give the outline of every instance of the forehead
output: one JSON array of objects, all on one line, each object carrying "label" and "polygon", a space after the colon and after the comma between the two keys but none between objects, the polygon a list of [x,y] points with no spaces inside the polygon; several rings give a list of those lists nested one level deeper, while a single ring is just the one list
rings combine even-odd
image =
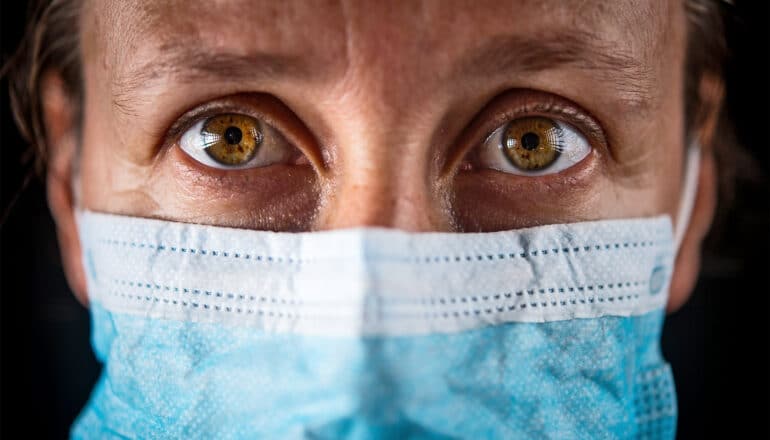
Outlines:
[{"label": "forehead", "polygon": [[661,83],[664,77],[674,78],[683,67],[685,23],[681,0],[648,0],[554,0],[382,2],[310,0],[306,1],[213,1],[209,0],[106,2],[88,1],[83,16],[82,56],[87,67],[86,82],[100,81],[123,113],[138,114],[148,111],[139,104],[153,102],[159,94],[178,94],[178,102],[246,91],[263,91],[296,103],[303,99],[331,102],[349,98],[381,111],[404,117],[415,112],[433,114],[424,106],[453,107],[470,99],[486,100],[508,88],[530,88],[548,91],[580,102],[580,90],[594,89],[605,110],[646,117],[659,108],[666,95],[677,92]]},{"label": "forehead", "polygon": [[246,54],[264,52],[278,53],[305,58],[309,64],[321,63],[328,69],[349,67],[357,63],[373,64],[380,60],[390,64],[396,59],[414,56],[412,61],[429,58],[437,69],[454,54],[465,54],[490,39],[512,36],[535,38],[568,37],[572,34],[588,35],[599,45],[610,45],[638,57],[651,53],[665,40],[675,2],[653,0],[645,1],[623,0],[565,0],[459,1],[391,2],[335,1],[173,0],[165,1],[141,0],[129,2],[89,2],[85,11],[100,46],[116,57],[128,50],[166,51],[185,46],[200,46],[208,50],[218,50]]}]

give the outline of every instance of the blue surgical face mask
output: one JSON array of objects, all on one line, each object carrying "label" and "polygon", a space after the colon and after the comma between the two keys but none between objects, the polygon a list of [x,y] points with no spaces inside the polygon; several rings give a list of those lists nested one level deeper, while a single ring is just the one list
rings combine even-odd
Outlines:
[{"label": "blue surgical face mask", "polygon": [[[93,320],[93,346],[105,368],[93,395],[74,426],[73,437],[252,438],[673,438],[676,421],[676,404],[671,370],[660,354],[659,341],[677,245],[669,217],[599,221],[478,234],[414,233],[372,228],[293,234],[243,230],[80,212],[79,227]],[[687,225],[689,206],[679,214],[680,224]],[[688,178],[685,193],[694,193],[694,179]],[[697,153],[688,160],[697,164]]]}]

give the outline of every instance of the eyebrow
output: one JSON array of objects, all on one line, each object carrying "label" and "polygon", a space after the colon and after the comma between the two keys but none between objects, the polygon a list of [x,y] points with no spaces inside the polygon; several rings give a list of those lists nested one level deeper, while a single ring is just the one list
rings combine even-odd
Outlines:
[{"label": "eyebrow", "polygon": [[[643,114],[648,112],[655,97],[652,71],[639,56],[633,56],[616,45],[612,46],[597,35],[572,29],[569,34],[556,33],[543,36],[531,35],[510,35],[494,38],[474,49],[457,66],[450,76],[459,81],[474,77],[479,78],[554,70],[567,66],[589,71],[598,76],[601,82],[611,86],[624,104]],[[159,49],[162,56],[150,61],[124,70],[113,81],[113,104],[125,114],[137,115],[136,106],[142,99],[138,92],[167,77],[173,77],[176,83],[191,83],[225,77],[228,81],[252,83],[293,80],[317,81],[330,72],[309,65],[306,57],[264,52],[242,53],[222,52],[200,46],[181,44],[166,44]]]},{"label": "eyebrow", "polygon": [[611,45],[597,35],[572,29],[569,34],[559,33],[542,36],[520,35],[499,37],[475,49],[459,67],[455,74],[462,77],[490,75],[490,72],[505,75],[516,73],[530,73],[555,69],[566,66],[591,71],[603,82],[613,87],[625,104],[639,111],[647,111],[655,97],[654,78],[652,70],[639,55],[634,56],[618,45]]},{"label": "eyebrow", "polygon": [[153,84],[172,76],[177,83],[193,83],[214,78],[225,78],[229,81],[254,83],[289,78],[303,80],[310,80],[319,72],[310,68],[302,57],[264,52],[242,53],[233,53],[208,50],[199,46],[175,45],[163,45],[160,51],[163,55],[151,61],[131,67],[119,73],[113,81],[113,104],[125,114],[136,115],[136,107],[140,90],[150,88]]}]

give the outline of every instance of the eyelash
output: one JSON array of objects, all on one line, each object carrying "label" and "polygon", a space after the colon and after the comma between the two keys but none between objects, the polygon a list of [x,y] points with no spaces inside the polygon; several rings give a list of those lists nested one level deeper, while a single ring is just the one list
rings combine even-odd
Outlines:
[{"label": "eyelash", "polygon": [[[479,149],[487,139],[503,126],[518,118],[539,116],[565,122],[573,126],[586,138],[593,149],[598,145],[602,150],[607,148],[604,130],[588,112],[562,98],[543,92],[531,90],[510,90],[492,101],[485,109],[480,112],[471,125],[471,135],[467,142],[460,142],[460,154],[453,154],[454,159],[447,162],[442,175],[471,165],[466,160],[473,151]],[[254,111],[259,105],[240,105],[231,101],[242,101],[238,95],[215,102],[207,103],[184,114],[168,129],[164,145],[173,145],[178,144],[183,134],[189,129],[202,120],[226,113],[242,114],[259,120],[272,127],[283,135],[289,144],[304,155],[308,155],[307,150],[297,145],[297,136],[293,136],[276,117],[271,116],[269,112]],[[315,161],[308,157],[311,162],[321,165],[320,170],[325,168],[322,160]],[[246,100],[251,101],[255,100],[247,96]],[[284,110],[292,115],[291,110]]]},{"label": "eyelash", "polygon": [[474,169],[474,165],[468,160],[497,130],[516,119],[530,117],[543,117],[565,122],[574,127],[587,139],[593,151],[607,151],[608,147],[604,129],[589,112],[568,100],[548,93],[527,89],[513,89],[506,92],[493,99],[477,115],[461,137],[449,159],[443,166],[442,176],[450,176],[456,171]]},{"label": "eyelash", "polygon": [[[224,114],[238,114],[256,119],[281,135],[289,146],[293,148],[300,155],[299,164],[306,165],[312,165],[319,174],[323,175],[326,171],[326,165],[315,138],[306,127],[286,105],[274,96],[264,93],[241,93],[217,99],[182,113],[167,131],[162,146],[167,149],[172,147],[181,149],[179,144],[183,135],[194,126],[202,121]],[[209,171],[227,174],[238,170],[213,169],[203,164]],[[244,168],[245,171],[253,168]]]},{"label": "eyelash", "polygon": [[540,116],[557,119],[562,118],[564,121],[577,128],[589,139],[604,139],[603,131],[599,125],[589,116],[574,107],[568,106],[552,98],[551,100],[529,104],[526,104],[503,113],[504,117],[501,123],[490,130],[486,134],[482,139],[486,140],[490,136],[501,126],[506,124],[518,118],[534,116]]},{"label": "eyelash", "polygon": [[261,121],[268,122],[261,113],[252,111],[254,109],[246,109],[240,106],[228,105],[224,105],[215,102],[206,104],[182,115],[169,129],[166,135],[168,141],[172,143],[177,142],[186,131],[202,121],[220,114],[226,114],[230,113],[237,114],[241,114],[252,117]]}]

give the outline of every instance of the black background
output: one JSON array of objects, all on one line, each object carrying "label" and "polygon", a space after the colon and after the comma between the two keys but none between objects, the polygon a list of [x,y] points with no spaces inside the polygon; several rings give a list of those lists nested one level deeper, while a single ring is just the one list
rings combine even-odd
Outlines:
[{"label": "black background", "polygon": [[[711,438],[722,432],[734,437],[770,438],[770,366],[767,361],[770,348],[769,302],[770,284],[770,192],[768,178],[770,145],[768,141],[770,97],[768,63],[770,49],[768,1],[739,1],[734,9],[735,17],[727,21],[731,55],[726,67],[729,112],[739,140],[756,160],[761,177],[741,180],[733,207],[722,212],[718,229],[707,241],[702,272],[694,295],[683,309],[667,318],[663,337],[663,352],[674,368],[680,411],[678,438]],[[90,350],[88,313],[69,292],[62,272],[52,220],[47,209],[42,181],[36,177],[23,192],[20,187],[30,169],[20,161],[25,147],[13,125],[8,106],[7,81],[0,82],[0,208],[5,209],[19,196],[0,232],[0,393],[0,434],[21,433],[26,437],[62,438],[86,400],[100,369]],[[24,2],[0,2],[0,62],[6,59],[21,38],[25,11]],[[753,174],[743,170],[743,177]]]}]

